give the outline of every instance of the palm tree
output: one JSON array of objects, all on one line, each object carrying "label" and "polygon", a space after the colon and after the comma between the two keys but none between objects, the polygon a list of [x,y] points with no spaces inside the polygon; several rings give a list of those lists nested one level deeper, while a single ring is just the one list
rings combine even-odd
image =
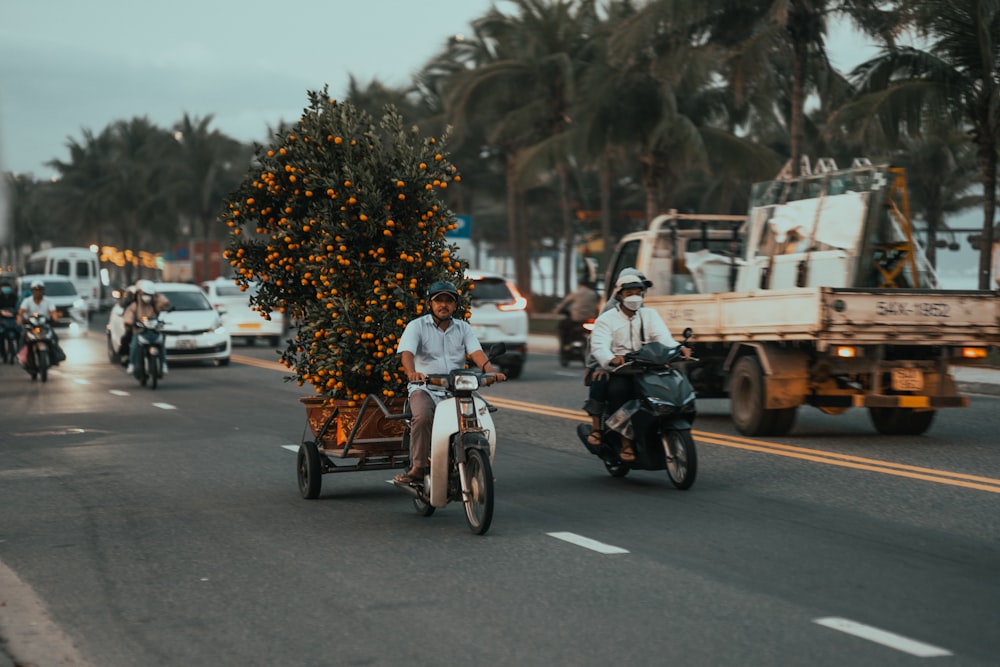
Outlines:
[{"label": "palm tree", "polygon": [[863,136],[876,132],[894,136],[899,133],[914,135],[922,133],[927,119],[946,119],[953,124],[963,126],[976,149],[983,194],[983,225],[978,287],[989,290],[996,209],[997,168],[1000,145],[1000,4],[993,0],[927,0],[919,5],[915,19],[917,28],[929,43],[927,50],[912,47],[888,48],[873,59],[857,67],[852,74],[862,96],[839,113],[839,121],[854,127]]},{"label": "palm tree", "polygon": [[825,44],[828,22],[832,18],[846,18],[863,32],[878,38],[884,43],[892,44],[904,21],[903,9],[910,4],[902,0],[756,0],[718,0],[715,11],[709,21],[712,39],[729,49],[727,70],[730,81],[738,95],[745,90],[766,91],[784,111],[788,138],[788,151],[793,175],[800,174],[807,132],[806,99],[812,94],[818,94],[821,102],[827,101],[829,93],[842,90],[838,75],[828,60]]},{"label": "palm tree", "polygon": [[177,143],[177,150],[173,151],[176,161],[173,166],[177,180],[176,189],[178,211],[197,227],[202,241],[201,265],[199,274],[202,280],[210,278],[211,250],[215,223],[225,197],[237,187],[246,171],[251,152],[249,147],[215,130],[208,129],[214,117],[210,115],[203,118],[192,118],[185,114],[181,121],[174,125],[174,137]]},{"label": "palm tree", "polygon": [[54,160],[47,163],[60,174],[55,190],[54,204],[68,220],[72,220],[86,231],[85,245],[95,244],[99,247],[104,245],[107,232],[106,225],[110,213],[105,209],[109,202],[108,193],[114,173],[115,149],[112,131],[108,126],[99,135],[86,128],[82,130],[82,141],[70,138],[67,143],[69,161]]},{"label": "palm tree", "polygon": [[[506,190],[508,229],[517,283],[529,294],[531,289],[530,249],[526,223],[522,214],[524,184],[521,163],[523,150],[563,130],[568,121],[574,83],[574,49],[578,46],[579,32],[574,28],[573,0],[512,0],[517,13],[509,15],[494,8],[474,25],[480,46],[475,52],[488,58],[473,69],[463,70],[456,75],[448,101],[449,117],[455,119],[459,132],[468,132],[470,123],[487,128],[484,137],[490,147],[503,160]],[[557,166],[564,238],[569,237],[568,250],[572,249],[572,227],[565,162]]]},{"label": "palm tree", "polygon": [[936,267],[937,238],[939,231],[947,231],[944,216],[981,203],[982,198],[968,193],[978,174],[978,166],[974,148],[959,129],[952,127],[950,132],[943,134],[927,132],[919,136],[901,138],[901,147],[894,162],[905,169],[911,205],[915,210],[921,210],[927,227],[927,238],[925,254],[931,267]]}]

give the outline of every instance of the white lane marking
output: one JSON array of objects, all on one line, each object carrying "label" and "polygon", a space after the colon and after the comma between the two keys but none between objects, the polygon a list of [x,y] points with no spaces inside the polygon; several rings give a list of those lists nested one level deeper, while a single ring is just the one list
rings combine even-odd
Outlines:
[{"label": "white lane marking", "polygon": [[559,376],[575,378],[582,378],[584,373],[577,373],[566,371],[556,371],[552,374]]},{"label": "white lane marking", "polygon": [[156,407],[165,410],[174,410],[177,408],[171,404],[165,403],[152,403]]},{"label": "white lane marking", "polygon": [[287,445],[282,445],[281,447],[290,451],[295,452],[297,453],[299,449],[299,445],[293,445],[289,444]]},{"label": "white lane marking", "polygon": [[616,554],[629,553],[629,551],[615,546],[606,544],[569,532],[552,532],[547,534],[552,537],[604,554]]},{"label": "white lane marking", "polygon": [[74,378],[74,382],[81,385],[87,385],[91,384],[90,381],[82,378]]},{"label": "white lane marking", "polygon": [[822,626],[874,642],[917,657],[937,657],[953,655],[950,651],[887,631],[843,618],[836,617],[814,618],[814,622]]},{"label": "white lane marking", "polygon": [[130,394],[129,392],[121,390],[115,390],[110,390],[111,395],[122,396],[129,396]]}]

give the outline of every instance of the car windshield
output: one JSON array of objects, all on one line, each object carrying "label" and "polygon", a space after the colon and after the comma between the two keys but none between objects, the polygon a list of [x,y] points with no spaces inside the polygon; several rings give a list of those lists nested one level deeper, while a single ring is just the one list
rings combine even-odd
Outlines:
[{"label": "car windshield", "polygon": [[204,294],[200,292],[190,291],[176,292],[164,291],[162,293],[169,301],[175,311],[188,311],[213,310]]},{"label": "car windshield", "polygon": [[228,285],[216,285],[216,291],[217,295],[222,298],[237,297],[241,298],[247,296],[247,292],[242,291],[239,286],[226,284]]},{"label": "car windshield", "polygon": [[484,278],[473,282],[470,294],[473,301],[485,301],[508,302],[514,299],[504,280]]},{"label": "car windshield", "polygon": [[[66,281],[49,281],[45,281],[45,295],[49,297],[60,297],[77,296],[78,294],[73,283]],[[26,290],[25,293],[30,295],[30,290]]]}]

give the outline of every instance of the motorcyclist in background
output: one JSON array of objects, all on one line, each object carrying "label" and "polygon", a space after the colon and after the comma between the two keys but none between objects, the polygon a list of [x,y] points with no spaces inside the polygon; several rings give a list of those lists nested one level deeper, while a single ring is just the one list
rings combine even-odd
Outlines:
[{"label": "motorcyclist in background", "polygon": [[4,278],[0,283],[0,337],[4,337],[11,336],[15,343],[20,340],[20,329],[17,323],[17,315],[19,304],[18,296],[13,285],[9,279]]},{"label": "motorcyclist in background", "polygon": [[[18,309],[17,316],[17,323],[22,327],[26,324],[29,317],[39,315],[43,316],[49,319],[50,324],[54,325],[59,319],[59,313],[54,303],[45,296],[45,283],[39,280],[33,280],[30,285],[31,295],[23,299]],[[49,344],[52,359],[54,364],[64,361],[66,357],[58,342],[58,338],[54,326],[51,329],[51,337]]]},{"label": "motorcyclist in background", "polygon": [[560,348],[564,349],[570,343],[573,332],[581,328],[584,323],[596,317],[598,313],[599,301],[599,296],[595,289],[594,284],[585,280],[579,283],[576,290],[565,296],[554,309],[554,313],[566,315],[559,323],[559,332]]},{"label": "motorcyclist in background", "polygon": [[[136,299],[125,308],[123,315],[123,323],[127,331],[131,333],[129,360],[126,372],[131,375],[139,361],[139,349],[137,333],[135,329],[135,322],[140,321],[155,319],[158,314],[168,309],[170,305],[168,299],[156,291],[155,283],[149,280],[141,280],[136,283]],[[161,349],[162,369],[162,374],[166,375],[168,371],[165,350]]]}]

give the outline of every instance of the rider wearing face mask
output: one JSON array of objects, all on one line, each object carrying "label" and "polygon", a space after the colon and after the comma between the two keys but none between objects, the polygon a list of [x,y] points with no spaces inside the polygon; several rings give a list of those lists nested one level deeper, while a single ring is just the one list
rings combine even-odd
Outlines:
[{"label": "rider wearing face mask", "polygon": [[[585,406],[593,421],[590,443],[596,446],[601,444],[600,423],[602,414],[612,414],[626,402],[635,397],[633,378],[629,376],[609,375],[608,371],[624,363],[626,354],[640,349],[643,344],[656,341],[671,347],[678,345],[657,310],[642,307],[646,288],[652,284],[643,277],[637,276],[633,270],[622,270],[615,283],[615,297],[619,302],[617,307],[602,313],[595,322],[590,341],[591,352],[599,367],[592,380],[590,398]],[[623,446],[619,457],[626,462],[635,461],[635,456],[631,441],[623,437]],[[690,349],[684,348],[685,359],[690,355]]]},{"label": "rider wearing face mask", "polygon": [[[139,350],[138,341],[135,330],[135,321],[155,319],[158,313],[165,311],[170,305],[168,300],[162,294],[158,294],[154,283],[149,280],[141,280],[136,283],[135,300],[124,309],[123,316],[123,323],[131,335],[128,367],[126,373],[132,374],[137,363]],[[167,372],[166,357],[162,354],[162,371],[165,376]]]}]

